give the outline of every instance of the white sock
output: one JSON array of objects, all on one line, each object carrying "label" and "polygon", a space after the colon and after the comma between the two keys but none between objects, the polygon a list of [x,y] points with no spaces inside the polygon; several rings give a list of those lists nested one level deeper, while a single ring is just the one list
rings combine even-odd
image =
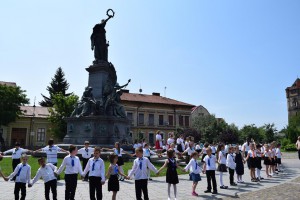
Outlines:
[{"label": "white sock", "polygon": [[[120,172],[124,174],[124,172],[122,166],[119,166]],[[122,178],[124,177],[120,175],[121,179]]]},{"label": "white sock", "polygon": [[219,177],[220,182],[220,186],[221,186],[225,185],[223,183],[223,172],[220,172]]},{"label": "white sock", "polygon": [[168,184],[168,198],[171,198],[170,193],[171,184]]},{"label": "white sock", "polygon": [[242,175],[240,175],[240,181],[244,181],[242,179]]},{"label": "white sock", "polygon": [[260,178],[260,171],[262,170],[258,169],[256,170],[257,174],[257,178]]},{"label": "white sock", "polygon": [[174,197],[177,198],[177,188],[176,184],[173,184],[174,192]]}]

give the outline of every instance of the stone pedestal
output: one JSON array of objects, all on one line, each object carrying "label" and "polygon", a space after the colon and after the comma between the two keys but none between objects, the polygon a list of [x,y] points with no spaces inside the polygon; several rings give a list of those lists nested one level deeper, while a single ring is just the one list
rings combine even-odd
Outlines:
[{"label": "stone pedestal", "polygon": [[88,140],[91,144],[95,144],[103,146],[108,146],[112,145],[116,142],[124,142],[126,141],[131,143],[130,128],[130,122],[126,119],[119,118],[112,116],[88,116],[86,117],[80,117],[82,118],[72,117],[66,118],[67,124],[67,134],[64,139],[64,143],[71,144],[83,144],[85,140]]},{"label": "stone pedestal", "polygon": [[64,143],[71,144],[83,144],[87,139],[91,144],[95,144],[103,146],[112,146],[116,141],[121,142],[131,142],[130,131],[130,122],[126,117],[123,110],[123,115],[115,112],[118,108],[122,108],[122,106],[118,100],[118,94],[115,86],[117,82],[117,77],[115,69],[113,65],[105,61],[99,61],[85,69],[89,72],[88,87],[84,93],[82,98],[72,114],[72,116],[65,119],[67,123],[67,134],[64,139]]},{"label": "stone pedestal", "polygon": [[98,100],[103,98],[102,97],[103,93],[103,89],[107,81],[109,75],[112,70],[115,70],[113,69],[112,69],[108,62],[103,62],[96,64],[92,65],[85,70],[89,72],[88,86],[93,88],[93,94],[94,98]]}]

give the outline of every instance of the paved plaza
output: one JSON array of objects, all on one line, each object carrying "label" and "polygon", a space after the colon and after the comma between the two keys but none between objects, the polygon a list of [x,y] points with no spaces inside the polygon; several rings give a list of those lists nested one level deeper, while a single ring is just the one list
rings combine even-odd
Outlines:
[{"label": "paved plaza", "polygon": [[[197,192],[199,193],[199,197],[195,197],[191,195],[191,190],[192,182],[188,180],[188,175],[179,175],[180,181],[178,185],[178,200],[191,199],[233,199],[237,198],[246,199],[259,199],[263,200],[270,199],[299,199],[300,193],[300,161],[293,155],[286,155],[287,159],[283,159],[284,172],[268,180],[265,175],[265,171],[263,169],[262,174],[266,179],[259,183],[251,183],[248,169],[245,169],[245,174],[243,177],[245,183],[230,187],[226,190],[218,189],[218,195],[206,194],[202,191],[206,190],[206,179],[205,175],[201,174],[202,180],[198,183]],[[161,200],[167,200],[167,185],[165,182],[165,177],[153,178],[153,181],[149,181],[148,187],[150,199]],[[134,180],[130,180],[128,181],[120,182],[120,191],[117,196],[117,199],[124,200],[131,200],[135,199]],[[27,188],[27,200],[39,200],[44,199],[44,186],[43,181],[39,181],[31,188]],[[14,186],[14,182],[4,182],[2,178],[0,181],[0,200],[10,200],[14,199],[13,190]],[[78,185],[75,198],[83,200],[89,200],[89,189],[88,182],[78,181]],[[58,199],[60,200],[64,199],[64,193],[65,185],[63,180],[58,181]],[[103,188],[103,199],[111,199],[112,194],[107,191],[107,181]],[[227,173],[224,177],[224,181],[226,185],[229,185],[229,177]],[[218,174],[217,172],[217,183],[219,186]],[[172,199],[174,197],[172,192]]]}]

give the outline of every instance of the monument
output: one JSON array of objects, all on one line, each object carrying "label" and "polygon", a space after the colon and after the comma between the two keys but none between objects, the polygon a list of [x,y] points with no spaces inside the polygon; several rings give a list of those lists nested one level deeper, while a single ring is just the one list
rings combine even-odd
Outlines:
[{"label": "monument", "polygon": [[88,85],[82,95],[81,100],[77,103],[71,116],[65,119],[67,123],[67,134],[64,139],[64,143],[75,144],[83,144],[85,140],[89,140],[93,144],[98,144],[104,146],[108,146],[112,145],[117,141],[125,143],[133,141],[130,135],[130,121],[126,118],[126,114],[123,106],[121,103],[122,88],[124,88],[130,83],[130,78],[126,84],[120,86],[117,81],[117,75],[114,65],[110,62],[108,62],[108,48],[109,44],[106,40],[106,32],[105,27],[108,21],[113,18],[115,13],[111,8],[106,13],[109,18],[101,20],[101,23],[95,25],[91,37],[91,49],[94,50],[94,55],[95,59],[92,65],[85,69],[89,74]]}]

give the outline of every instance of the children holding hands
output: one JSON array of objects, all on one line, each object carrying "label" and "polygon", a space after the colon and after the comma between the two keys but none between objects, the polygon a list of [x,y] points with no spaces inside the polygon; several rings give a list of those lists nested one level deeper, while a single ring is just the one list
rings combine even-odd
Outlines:
[{"label": "children holding hands", "polygon": [[198,152],[195,152],[191,153],[191,159],[187,165],[184,169],[184,171],[190,171],[190,176],[193,182],[192,189],[192,194],[193,196],[197,196],[199,195],[195,192],[198,183],[201,179],[200,175],[201,171],[201,169],[197,162],[197,160],[199,156]]},{"label": "children holding hands", "polygon": [[65,183],[66,187],[65,192],[65,199],[68,200],[72,200],[75,198],[75,194],[77,186],[77,180],[78,172],[81,176],[83,174],[81,164],[79,158],[76,156],[78,151],[76,146],[70,144],[69,151],[71,153],[64,158],[62,163],[58,170],[55,172],[58,176],[65,168]]},{"label": "children holding hands", "polygon": [[119,174],[126,178],[127,178],[120,170],[120,168],[117,163],[118,161],[118,155],[114,154],[116,153],[111,153],[109,157],[110,165],[107,172],[106,177],[109,178],[108,183],[108,191],[113,191],[112,200],[116,200],[116,196],[118,191],[119,191],[119,183],[118,176]]},{"label": "children holding hands", "polygon": [[166,177],[166,181],[168,184],[168,200],[172,199],[171,198],[170,190],[171,186],[172,184],[174,189],[174,194],[175,200],[176,200],[177,196],[177,189],[176,184],[180,183],[179,182],[177,171],[177,168],[180,168],[181,170],[185,170],[184,169],[180,167],[176,161],[175,156],[175,151],[171,149],[170,148],[167,152],[167,156],[168,158],[163,165],[158,171],[159,174],[163,169],[167,167]]},{"label": "children holding hands", "polygon": [[48,163],[46,164],[45,160],[43,157],[38,159],[38,164],[39,162],[40,167],[37,172],[35,176],[29,185],[29,187],[32,187],[41,177],[44,181],[45,191],[45,198],[46,200],[50,200],[49,194],[51,189],[53,196],[53,200],[57,200],[57,180],[56,176],[54,172],[55,171],[57,170],[57,167],[50,163]]},{"label": "children holding hands", "polygon": [[106,184],[105,183],[105,167],[104,162],[100,157],[101,151],[99,147],[95,147],[94,150],[94,157],[90,158],[87,164],[83,173],[81,173],[83,178],[85,177],[88,172],[89,172],[89,187],[90,199],[92,200],[96,200],[95,195],[95,191],[96,193],[97,200],[102,199],[102,185]]},{"label": "children holding hands", "polygon": [[149,200],[148,193],[147,185],[148,183],[148,168],[152,171],[158,174],[158,171],[154,166],[149,160],[148,158],[144,157],[143,156],[143,149],[144,148],[140,147],[136,149],[135,150],[135,155],[138,157],[134,160],[132,169],[126,178],[130,179],[129,178],[134,175],[135,179],[135,185],[136,199],[138,200],[142,200],[142,191],[144,195],[144,200]]},{"label": "children holding hands", "polygon": [[31,172],[31,168],[28,164],[28,157],[26,154],[22,154],[21,157],[22,163],[18,164],[14,170],[14,172],[7,177],[4,177],[4,180],[7,181],[10,179],[15,177],[15,184],[14,193],[15,199],[19,199],[19,193],[21,189],[21,200],[25,200],[26,194],[26,184],[27,182],[29,187],[30,185]]}]

